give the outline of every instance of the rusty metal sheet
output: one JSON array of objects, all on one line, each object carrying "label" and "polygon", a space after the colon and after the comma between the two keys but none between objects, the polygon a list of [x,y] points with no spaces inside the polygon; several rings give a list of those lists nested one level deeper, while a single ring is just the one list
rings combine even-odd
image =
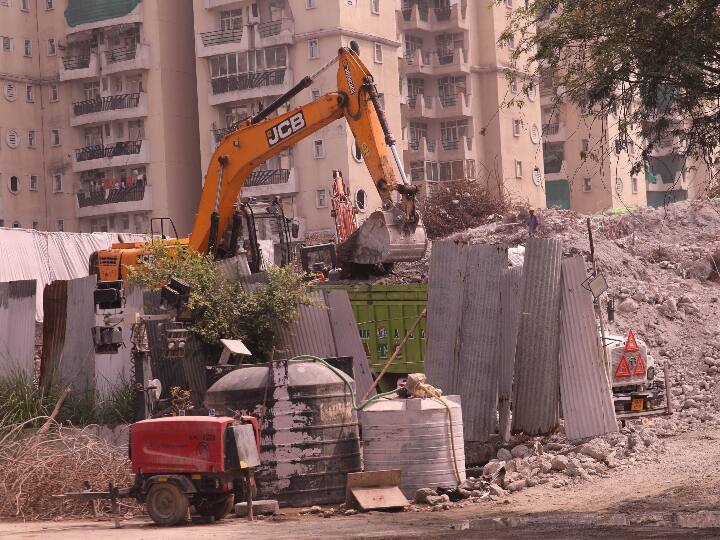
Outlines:
[{"label": "rusty metal sheet", "polygon": [[65,384],[72,383],[75,396],[87,393],[94,393],[95,387],[95,353],[91,330],[95,323],[95,315],[93,294],[97,281],[95,275],[82,278],[69,280],[67,284],[67,294],[65,336],[62,354],[59,365],[59,372],[60,380]]},{"label": "rusty metal sheet", "polygon": [[353,357],[353,376],[356,394],[362,397],[372,385],[373,379],[368,360],[360,337],[356,320],[352,308],[347,291],[343,290],[324,290],[325,302],[329,309],[328,313],[337,357],[348,356]]},{"label": "rusty metal sheet", "polygon": [[461,308],[462,304],[461,283],[467,259],[467,253],[458,243],[446,240],[433,243],[430,264],[428,292],[427,336],[425,360],[425,373],[430,384],[442,388],[447,395],[451,383],[457,379],[459,350],[458,346],[461,321]]},{"label": "rusty metal sheet", "polygon": [[593,437],[618,430],[611,390],[603,364],[591,294],[582,284],[587,276],[584,260],[580,255],[562,261],[562,301],[559,362],[560,360],[560,388],[566,435],[571,440]]},{"label": "rusty metal sheet", "polygon": [[495,429],[497,404],[498,364],[497,360],[500,350],[500,336],[498,329],[500,314],[500,284],[501,274],[508,264],[506,248],[488,245],[469,245],[464,248],[467,252],[466,266],[461,287],[463,302],[461,309],[461,318],[458,371],[454,383],[446,389],[446,393],[462,395],[463,427],[465,440],[483,442],[488,440]]},{"label": "rusty metal sheet", "polygon": [[499,366],[498,371],[498,401],[499,433],[505,443],[510,439],[511,432],[510,415],[512,396],[512,388],[514,364],[521,303],[522,267],[514,267],[503,270],[501,278],[500,289],[501,315],[499,319],[500,323],[500,351],[498,355]]},{"label": "rusty metal sheet", "polygon": [[276,358],[290,358],[303,354],[315,355],[324,358],[337,356],[332,330],[322,291],[313,291],[309,293],[315,305],[305,306],[299,306],[297,319],[289,325],[278,326],[276,338]]},{"label": "rusty metal sheet", "polygon": [[538,435],[552,433],[558,425],[559,391],[559,371],[558,367],[559,339],[560,279],[562,246],[558,240],[530,238],[526,248],[523,270],[523,280],[522,309],[519,326],[515,361],[512,430],[530,435]]},{"label": "rusty metal sheet", "polygon": [[5,283],[0,283],[0,374],[7,375],[18,371],[23,372],[29,377],[33,377],[34,365],[35,327],[35,310],[36,282],[32,280],[24,280]]},{"label": "rusty metal sheet", "polygon": [[54,383],[59,366],[65,339],[65,330],[67,314],[67,281],[54,281],[45,287],[43,293],[43,310],[46,315],[46,319],[43,324],[43,334],[40,373],[40,382],[44,389],[48,390]]}]

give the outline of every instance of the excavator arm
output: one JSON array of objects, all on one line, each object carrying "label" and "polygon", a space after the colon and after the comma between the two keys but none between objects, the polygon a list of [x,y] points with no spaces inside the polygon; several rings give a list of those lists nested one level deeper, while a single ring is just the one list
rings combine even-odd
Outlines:
[{"label": "excavator arm", "polygon": [[[341,48],[338,54],[337,91],[326,94],[312,102],[271,118],[266,117],[314,81],[308,76],[287,93],[225,137],[212,156],[206,176],[199,207],[189,241],[190,247],[201,252],[212,251],[229,222],[242,187],[257,166],[343,116],[348,122],[364,161],[382,201],[382,210],[369,217],[367,227],[358,231],[339,251],[347,261],[366,264],[420,259],[425,252],[426,240],[415,206],[416,189],[407,182],[394,142],[378,100],[378,96],[372,76],[356,52],[348,48]],[[402,177],[398,183],[393,162]]]}]

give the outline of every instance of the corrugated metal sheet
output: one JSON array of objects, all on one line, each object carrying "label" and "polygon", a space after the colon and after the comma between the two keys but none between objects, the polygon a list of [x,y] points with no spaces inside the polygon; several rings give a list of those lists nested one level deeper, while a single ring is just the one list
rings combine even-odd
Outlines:
[{"label": "corrugated metal sheet", "polygon": [[494,430],[497,399],[498,369],[497,357],[500,351],[499,323],[500,309],[500,275],[508,265],[506,250],[500,247],[485,245],[470,245],[444,241],[433,244],[428,291],[428,338],[425,362],[425,370],[430,383],[442,388],[445,394],[461,394],[462,400],[465,440],[486,441]]},{"label": "corrugated metal sheet", "polygon": [[[4,282],[33,279],[37,281],[37,291],[44,291],[45,286],[56,280],[77,278],[87,276],[89,256],[95,251],[109,248],[111,244],[120,241],[141,241],[145,239],[145,235],[105,233],[80,233],[46,232],[30,230],[0,228],[0,252],[6,255],[0,262],[0,282]],[[43,309],[42,294],[37,293],[36,298],[36,320],[43,321]]]},{"label": "corrugated metal sheet", "polygon": [[353,357],[353,378],[355,382],[355,389],[358,396],[363,397],[372,384],[373,380],[366,354],[361,340],[353,310],[347,292],[343,290],[324,290],[325,302],[329,309],[328,315],[335,345],[337,357],[348,356]]},{"label": "corrugated metal sheet", "polygon": [[505,248],[488,245],[471,245],[464,248],[468,254],[462,289],[463,300],[458,373],[454,385],[446,389],[446,393],[460,393],[462,400],[465,440],[485,442],[495,430],[498,376],[498,357],[500,350],[499,318],[500,314],[500,275],[507,266],[507,254]]},{"label": "corrugated metal sheet", "polygon": [[500,328],[500,352],[498,356],[499,363],[498,394],[499,432],[503,440],[507,443],[511,434],[510,415],[512,396],[512,386],[518,328],[520,316],[522,295],[522,267],[515,267],[504,270],[501,277],[500,290],[501,305]]},{"label": "corrugated metal sheet", "polygon": [[425,373],[430,384],[442,388],[446,394],[450,393],[450,384],[457,379],[457,360],[459,353],[459,336],[461,321],[461,307],[463,303],[461,288],[463,274],[467,259],[467,252],[454,242],[445,240],[433,243],[429,274],[427,328],[427,336],[425,360]]},{"label": "corrugated metal sheet", "polygon": [[587,276],[584,261],[581,255],[562,261],[562,299],[560,345],[560,387],[566,435],[571,440],[597,436],[618,430],[611,392],[600,349],[591,294],[581,285]]},{"label": "corrugated metal sheet", "polygon": [[310,295],[315,305],[307,306],[299,306],[297,319],[289,325],[277,328],[276,345],[276,358],[290,358],[302,354],[316,355],[323,358],[337,356],[331,327],[322,291],[311,291]]},{"label": "corrugated metal sheet", "polygon": [[525,253],[523,280],[522,310],[519,327],[515,362],[512,430],[530,435],[540,435],[552,432],[558,424],[559,386],[558,360],[559,346],[559,317],[560,297],[561,245],[559,241],[551,239],[530,238]]},{"label": "corrugated metal sheet", "polygon": [[0,283],[0,374],[8,374],[20,370],[32,378],[34,365],[35,325],[35,304],[36,284],[35,280],[24,280],[5,283]]},{"label": "corrugated metal sheet", "polygon": [[95,390],[95,355],[91,329],[95,324],[95,317],[93,301],[93,293],[96,283],[94,276],[70,280],[57,280],[44,289],[44,305],[48,314],[48,320],[43,329],[43,350],[41,368],[41,381],[46,387],[53,384],[72,384],[75,395],[81,395]]}]

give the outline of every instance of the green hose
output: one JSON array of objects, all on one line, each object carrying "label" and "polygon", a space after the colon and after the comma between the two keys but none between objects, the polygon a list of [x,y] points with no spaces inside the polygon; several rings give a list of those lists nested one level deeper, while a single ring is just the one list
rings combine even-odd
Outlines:
[{"label": "green hose", "polygon": [[299,355],[289,359],[290,362],[294,361],[311,360],[318,362],[322,364],[338,376],[344,383],[351,395],[353,409],[357,411],[361,411],[369,405],[380,398],[388,396],[397,392],[396,390],[377,394],[358,406],[356,400],[356,394],[345,373],[331,365],[326,361],[319,357],[311,355]]}]

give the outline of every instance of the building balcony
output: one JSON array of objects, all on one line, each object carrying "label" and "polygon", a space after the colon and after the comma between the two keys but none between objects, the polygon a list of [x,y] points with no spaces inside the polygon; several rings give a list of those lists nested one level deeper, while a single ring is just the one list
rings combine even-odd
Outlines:
[{"label": "building balcony", "polygon": [[399,27],[400,31],[410,30],[415,31],[441,32],[457,30],[468,30],[467,8],[468,0],[450,0],[446,7],[431,8],[427,2],[417,2],[399,11]]},{"label": "building balcony", "polygon": [[98,56],[94,51],[90,53],[70,56],[65,56],[60,58],[59,75],[61,81],[66,81],[93,78],[98,78],[100,75]]},{"label": "building balcony", "polygon": [[93,145],[75,150],[72,166],[73,172],[81,172],[96,169],[101,169],[113,167],[125,167],[149,163],[150,157],[149,140],[134,140],[132,141],[124,141],[103,145]]},{"label": "building balcony", "polygon": [[474,159],[473,148],[473,138],[463,136],[456,139],[444,139],[439,141],[438,155],[441,161],[450,161],[464,159]]},{"label": "building balcony", "polygon": [[223,30],[217,30],[199,33],[196,38],[196,49],[198,57],[207,57],[235,52],[245,51],[249,50],[249,33],[245,32],[242,28],[237,29]]},{"label": "building balcony", "polygon": [[410,54],[406,54],[400,61],[400,68],[406,76],[421,75],[425,74],[430,75],[446,75],[458,73],[470,73],[470,65],[468,61],[468,55],[466,49],[456,49],[454,50],[416,50]]},{"label": "building balcony", "polygon": [[411,139],[407,141],[407,161],[436,161],[438,157],[437,151],[438,145],[436,140],[423,137],[419,139]]},{"label": "building balcony", "polygon": [[106,50],[102,51],[102,66],[103,76],[125,71],[143,69],[149,69],[150,65],[150,50],[148,45],[139,45],[136,47],[124,47]]},{"label": "building balcony", "polygon": [[204,0],[204,7],[208,10],[220,7],[230,6],[234,7],[241,2],[238,0]]},{"label": "building balcony", "polygon": [[256,170],[249,176],[242,189],[242,197],[250,197],[263,198],[284,195],[288,195],[298,193],[298,181],[295,168],[289,169]]},{"label": "building balcony", "polygon": [[404,113],[407,119],[443,119],[463,117],[472,117],[469,96],[463,93],[459,93],[454,95],[432,96],[428,96],[418,95],[412,98],[407,98]]},{"label": "building balcony", "polygon": [[270,96],[280,95],[288,91],[292,85],[292,70],[285,68],[280,68],[261,72],[232,75],[211,79],[210,84],[209,104],[212,106],[242,100],[264,98]]},{"label": "building balcony", "polygon": [[108,27],[134,24],[143,22],[143,3],[139,0],[117,0],[109,1],[87,0],[68,0],[68,7],[65,11],[65,18],[67,23],[65,33],[68,35]]},{"label": "building balcony", "polygon": [[408,97],[405,104],[403,104],[404,111],[406,118],[410,120],[412,119],[433,118],[433,99],[434,98],[420,94],[419,95]]},{"label": "building balcony", "polygon": [[295,31],[293,19],[283,19],[275,21],[261,21],[252,27],[255,34],[255,48],[263,48],[281,45],[292,45],[294,42],[294,33]]},{"label": "building balcony", "polygon": [[567,137],[566,134],[565,124],[562,122],[555,122],[551,123],[547,123],[542,125],[542,131],[543,139],[548,142],[558,142],[565,141]]},{"label": "building balcony", "polygon": [[145,93],[127,94],[106,96],[82,101],[74,102],[71,107],[70,124],[74,126],[101,123],[116,120],[148,116],[147,97]]},{"label": "building balcony", "polygon": [[153,210],[151,189],[146,185],[123,188],[113,188],[91,192],[87,190],[76,193],[78,206],[76,212],[77,218],[93,217],[101,215],[143,211],[149,211]]}]

